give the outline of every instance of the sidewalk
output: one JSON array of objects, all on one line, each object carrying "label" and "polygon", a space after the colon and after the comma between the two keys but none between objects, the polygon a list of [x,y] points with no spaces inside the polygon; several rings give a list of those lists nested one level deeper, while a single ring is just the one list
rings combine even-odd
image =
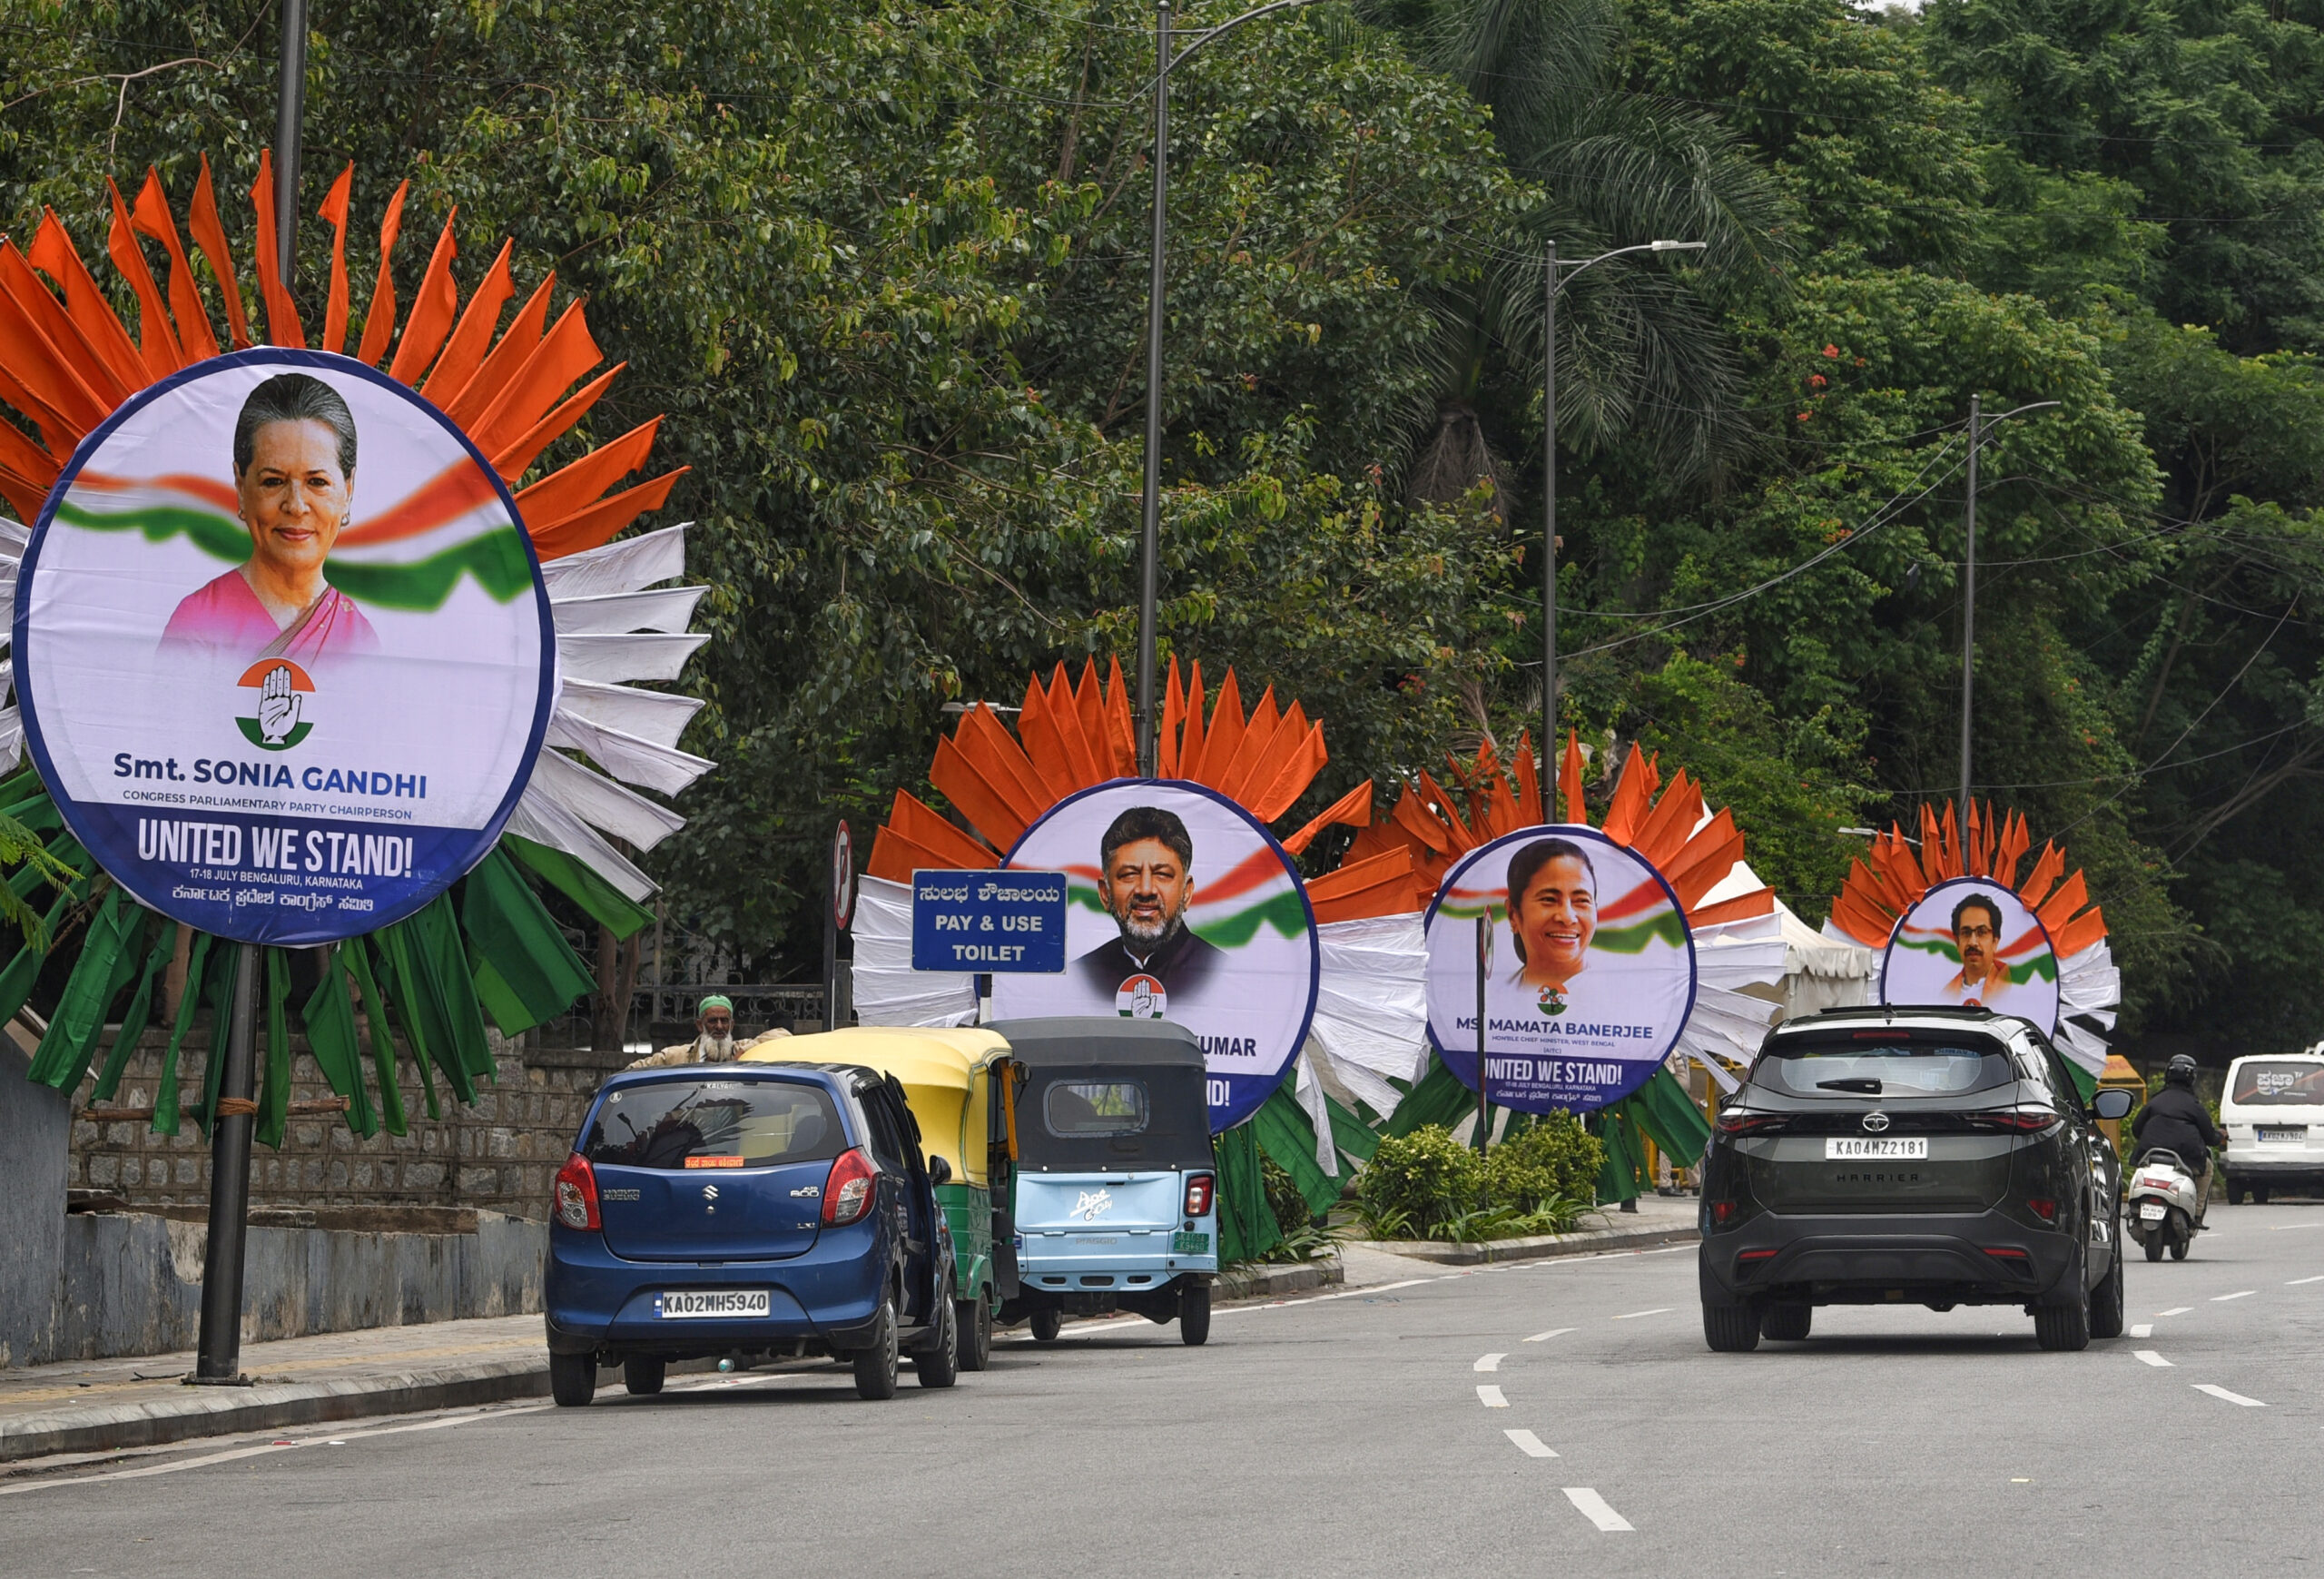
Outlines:
[{"label": "sidewalk", "polygon": [[1699,1237],[1698,1220],[1699,1203],[1696,1197],[1645,1195],[1638,1199],[1636,1214],[1605,1207],[1584,1219],[1586,1227],[1568,1234],[1480,1242],[1391,1241],[1353,1240],[1343,1246],[1342,1258],[1350,1287],[1412,1276],[1415,1263],[1459,1266],[1600,1253],[1695,1242]]},{"label": "sidewalk", "polygon": [[[192,1352],[0,1370],[0,1465],[64,1453],[105,1453],[213,1436],[377,1416],[481,1405],[549,1393],[542,1317],[532,1314],[376,1328],[243,1345],[242,1365],[251,1387],[193,1387],[181,1381],[195,1365]],[[1341,1280],[1337,1265],[1256,1268],[1222,1281],[1221,1300],[1276,1298]]]}]

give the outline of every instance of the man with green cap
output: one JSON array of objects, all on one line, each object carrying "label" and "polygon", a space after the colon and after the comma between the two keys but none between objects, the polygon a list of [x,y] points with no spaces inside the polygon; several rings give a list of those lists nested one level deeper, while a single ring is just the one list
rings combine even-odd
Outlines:
[{"label": "man with green cap", "polygon": [[731,1061],[747,1043],[738,1044],[734,1035],[734,1013],[731,1001],[724,995],[709,994],[700,1001],[696,1023],[698,1034],[694,1041],[668,1047],[630,1063],[627,1068],[634,1070]]}]

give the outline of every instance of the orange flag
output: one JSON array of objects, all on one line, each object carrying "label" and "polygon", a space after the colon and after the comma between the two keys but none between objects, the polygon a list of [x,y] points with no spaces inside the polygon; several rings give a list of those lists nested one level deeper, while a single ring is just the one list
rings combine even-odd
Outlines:
[{"label": "orange flag", "polygon": [[267,313],[269,341],[274,345],[304,349],[304,330],[279,268],[277,230],[271,153],[261,149],[258,175],[251,192],[259,232],[254,247],[261,296]]},{"label": "orange flag", "polygon": [[133,229],[162,242],[170,263],[169,299],[175,331],[188,362],[217,355],[219,350],[156,170],[149,166],[148,176],[132,210]]},{"label": "orange flag", "polygon": [[379,263],[358,359],[374,367],[385,352],[393,331],[397,304],[390,268],[390,258],[399,235],[401,213],[410,183],[408,179],[399,184],[388,205],[379,233]]},{"label": "orange flag", "polygon": [[351,160],[333,184],[318,214],[334,226],[335,235],[321,350],[336,354],[343,351],[349,312],[349,287],[346,268],[346,236],[353,166]]},{"label": "orange flag", "polygon": [[143,357],[153,380],[167,377],[183,365],[182,355],[172,329],[162,298],[137,241],[128,212],[116,186],[108,181],[113,217],[108,239],[108,254],[130,283],[140,306],[139,337]]},{"label": "orange flag", "polygon": [[232,350],[241,350],[252,344],[231,252],[217,209],[206,153],[202,157],[195,189],[189,208],[188,225],[195,242],[207,261],[224,301]]}]

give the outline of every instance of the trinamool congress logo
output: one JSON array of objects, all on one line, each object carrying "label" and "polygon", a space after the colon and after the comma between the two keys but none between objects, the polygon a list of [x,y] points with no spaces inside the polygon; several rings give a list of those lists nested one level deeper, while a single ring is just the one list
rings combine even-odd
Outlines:
[{"label": "trinamool congress logo", "polygon": [[237,715],[235,720],[243,736],[252,745],[270,751],[284,751],[299,745],[315,727],[313,719],[303,715],[317,688],[305,670],[285,659],[261,659],[244,671],[238,681],[244,705],[253,708],[251,715]]}]

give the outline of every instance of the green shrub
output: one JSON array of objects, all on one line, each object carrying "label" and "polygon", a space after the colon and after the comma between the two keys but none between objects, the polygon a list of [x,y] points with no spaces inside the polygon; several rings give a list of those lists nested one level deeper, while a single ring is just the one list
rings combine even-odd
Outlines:
[{"label": "green shrub", "polygon": [[1357,1183],[1357,1206],[1371,1232],[1377,1238],[1435,1237],[1433,1231],[1452,1219],[1486,1206],[1485,1165],[1474,1151],[1458,1142],[1445,1128],[1431,1124],[1403,1137],[1384,1137]]},{"label": "green shrub", "polygon": [[1574,1114],[1560,1112],[1541,1117],[1513,1140],[1490,1150],[1486,1182],[1492,1203],[1528,1212],[1538,1211],[1550,1202],[1579,1199],[1586,1205],[1594,1200],[1596,1183],[1605,1159],[1601,1141],[1587,1132]]}]

